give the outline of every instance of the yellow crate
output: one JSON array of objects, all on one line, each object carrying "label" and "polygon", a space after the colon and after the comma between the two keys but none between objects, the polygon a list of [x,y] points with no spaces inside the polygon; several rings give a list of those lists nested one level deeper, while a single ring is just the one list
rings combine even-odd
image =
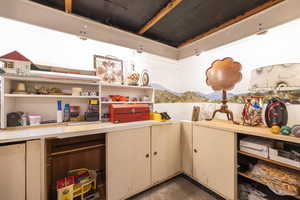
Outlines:
[{"label": "yellow crate", "polygon": [[90,174],[89,175],[88,179],[83,182],[64,187],[64,188],[57,190],[58,198],[58,200],[72,200],[77,197],[80,197],[80,200],[84,200],[85,199],[84,196],[85,194],[92,190],[96,191],[97,188],[96,175],[94,171],[83,168],[82,169],[78,169],[69,171],[70,172],[74,172],[83,173],[87,172]]}]

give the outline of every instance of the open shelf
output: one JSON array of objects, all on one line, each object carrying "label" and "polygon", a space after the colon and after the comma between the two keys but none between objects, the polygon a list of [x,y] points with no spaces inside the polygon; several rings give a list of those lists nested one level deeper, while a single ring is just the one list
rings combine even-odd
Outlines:
[{"label": "open shelf", "polygon": [[[238,172],[239,175],[245,178],[261,184],[264,185],[266,185],[264,182],[248,173]],[[299,194],[298,196],[293,196],[294,198],[299,199],[300,199],[300,198]]]},{"label": "open shelf", "polygon": [[52,76],[38,77],[31,76],[27,77],[11,76],[6,76],[5,79],[10,80],[16,81],[31,82],[35,82],[52,83],[71,84],[87,85],[91,85],[98,86],[99,84],[99,80],[95,79],[89,78],[84,79],[84,81],[78,77],[75,78],[71,76],[71,77],[66,76],[68,77],[63,76],[59,77],[50,77]]},{"label": "open shelf", "polygon": [[80,96],[64,95],[44,95],[28,94],[7,94],[3,95],[6,97],[23,98],[74,98],[91,99],[97,99],[100,97],[98,96]]},{"label": "open shelf", "polygon": [[100,103],[105,104],[151,104],[154,102],[148,101],[142,101],[144,102],[138,101],[103,101]]},{"label": "open shelf", "polygon": [[154,88],[147,86],[135,86],[127,85],[113,84],[101,83],[101,86],[104,87],[113,87],[128,88],[143,89],[147,89],[151,90]]},{"label": "open shelf", "polygon": [[286,167],[300,171],[300,168],[284,163],[272,160],[264,157],[249,153],[246,152],[238,151],[238,153],[244,155],[255,158],[261,160],[265,161],[278,165],[285,167]]}]

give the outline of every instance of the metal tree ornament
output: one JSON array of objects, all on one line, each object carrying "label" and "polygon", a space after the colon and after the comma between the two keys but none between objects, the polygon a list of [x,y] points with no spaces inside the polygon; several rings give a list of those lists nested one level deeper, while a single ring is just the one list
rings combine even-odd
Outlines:
[{"label": "metal tree ornament", "polygon": [[213,90],[218,91],[222,91],[222,104],[220,108],[220,109],[214,111],[211,120],[214,118],[217,112],[223,113],[227,115],[228,120],[229,120],[233,121],[233,123],[239,124],[238,122],[234,121],[234,120],[233,113],[228,108],[227,101],[228,103],[227,96],[227,91],[231,90],[234,88],[235,84],[242,80],[242,76],[241,71],[242,67],[240,63],[236,62],[232,59],[232,58],[228,57],[221,60],[217,60],[213,62],[211,66],[206,72],[206,81],[207,85],[211,86]]}]

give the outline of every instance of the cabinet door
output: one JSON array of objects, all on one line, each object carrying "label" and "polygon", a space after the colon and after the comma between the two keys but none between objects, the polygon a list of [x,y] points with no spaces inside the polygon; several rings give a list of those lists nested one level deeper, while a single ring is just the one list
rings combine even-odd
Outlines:
[{"label": "cabinet door", "polygon": [[193,138],[195,151],[194,155],[194,159],[195,163],[194,168],[195,177],[202,183],[206,185],[214,191],[218,193],[227,199],[232,200],[235,198],[236,170],[236,137],[234,133],[215,129],[197,126],[194,126]]},{"label": "cabinet door", "polygon": [[20,144],[10,145],[4,146],[0,146],[0,169],[1,167],[0,174],[0,199],[11,200],[25,200],[25,187],[26,189],[25,182],[25,144],[24,143]]},{"label": "cabinet door", "polygon": [[26,144],[26,199],[29,200],[40,200],[41,198],[41,146],[41,141],[39,140],[35,140],[31,141],[27,141]]},{"label": "cabinet door", "polygon": [[161,125],[152,127],[152,150],[151,148],[152,154],[152,183],[154,184],[165,180],[172,176],[181,171],[181,156],[180,133],[180,123],[175,123],[173,124]]},{"label": "cabinet door", "polygon": [[182,122],[181,125],[181,135],[182,157],[182,168],[184,173],[189,176],[192,176],[193,164],[193,145],[192,140],[193,142],[193,135],[192,137],[193,131],[192,133],[193,126],[192,122]]},{"label": "cabinet door", "polygon": [[115,200],[124,199],[135,194],[144,190],[151,185],[150,168],[150,128],[148,127],[146,128],[132,129],[124,131],[112,132],[107,134],[106,139],[106,155],[107,165],[106,163],[107,171],[107,199],[111,200]]},{"label": "cabinet door", "polygon": [[[202,140],[206,139],[203,137],[202,128],[203,127],[197,126],[193,126],[193,172],[193,176],[197,181],[206,186],[208,185],[207,172],[207,170],[209,166],[206,159],[211,159],[207,153],[206,155],[204,148],[201,144],[201,140]],[[201,148],[201,153],[200,151]]]}]

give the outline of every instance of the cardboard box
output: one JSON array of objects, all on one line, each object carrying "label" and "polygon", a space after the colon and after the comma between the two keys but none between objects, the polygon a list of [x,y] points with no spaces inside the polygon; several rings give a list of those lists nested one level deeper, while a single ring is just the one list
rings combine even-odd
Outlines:
[{"label": "cardboard box", "polygon": [[294,160],[281,156],[280,155],[280,151],[282,151],[277,149],[271,148],[269,148],[269,158],[272,160],[280,162],[291,165],[295,167],[296,167],[300,168],[300,162]]},{"label": "cardboard box", "polygon": [[247,137],[241,140],[240,141],[240,151],[241,151],[264,157],[264,158],[268,158],[269,156],[269,147],[273,146],[272,145],[272,141],[270,140],[259,138],[251,137]]}]

